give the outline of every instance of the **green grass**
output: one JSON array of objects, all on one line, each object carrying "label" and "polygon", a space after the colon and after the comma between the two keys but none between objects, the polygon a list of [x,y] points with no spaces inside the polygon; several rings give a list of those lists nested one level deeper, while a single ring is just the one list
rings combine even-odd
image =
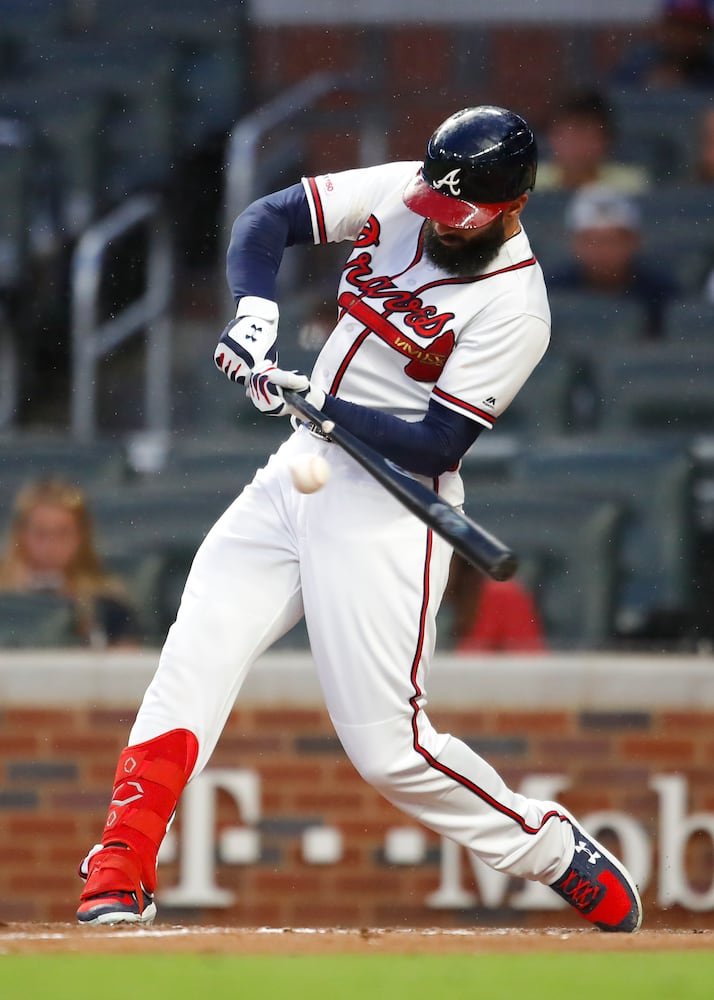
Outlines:
[{"label": "green grass", "polygon": [[213,955],[110,956],[52,955],[0,956],[0,996],[5,1000],[204,1000],[283,1000],[455,1000],[481,998],[488,1000],[553,1000],[559,996],[581,1000],[710,1000],[714,993],[714,952],[633,953],[440,956],[368,956],[236,957]]}]

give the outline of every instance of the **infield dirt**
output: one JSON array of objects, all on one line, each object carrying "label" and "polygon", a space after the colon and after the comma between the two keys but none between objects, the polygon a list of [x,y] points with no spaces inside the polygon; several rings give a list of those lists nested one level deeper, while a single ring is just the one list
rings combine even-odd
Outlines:
[{"label": "infield dirt", "polygon": [[714,930],[644,930],[634,935],[606,934],[593,929],[575,930],[571,929],[525,930],[514,928],[453,930],[369,928],[357,929],[198,927],[166,924],[144,929],[99,927],[89,928],[63,923],[32,924],[17,923],[0,925],[0,954],[129,954],[224,954],[228,955],[353,954],[464,954],[485,953],[663,951],[714,950]]}]

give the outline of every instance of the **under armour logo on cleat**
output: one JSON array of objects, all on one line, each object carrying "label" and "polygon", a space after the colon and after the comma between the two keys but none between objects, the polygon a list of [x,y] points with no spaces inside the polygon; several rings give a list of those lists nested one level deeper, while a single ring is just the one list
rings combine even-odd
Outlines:
[{"label": "under armour logo on cleat", "polygon": [[597,850],[591,851],[585,842],[586,841],[580,840],[574,849],[576,853],[586,852],[588,856],[588,864],[595,864],[602,856]]}]

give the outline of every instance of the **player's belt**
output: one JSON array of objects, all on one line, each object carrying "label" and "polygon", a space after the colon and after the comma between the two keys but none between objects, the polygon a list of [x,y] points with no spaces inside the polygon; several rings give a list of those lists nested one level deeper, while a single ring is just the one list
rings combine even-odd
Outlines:
[{"label": "player's belt", "polygon": [[311,422],[304,424],[310,432],[314,435],[327,442],[331,442],[331,438],[327,435],[317,423]]},{"label": "player's belt", "polygon": [[304,421],[293,414],[290,418],[293,428],[297,430],[301,426],[306,428],[309,432],[323,440],[332,443],[331,438],[323,432],[320,426],[314,422]]}]

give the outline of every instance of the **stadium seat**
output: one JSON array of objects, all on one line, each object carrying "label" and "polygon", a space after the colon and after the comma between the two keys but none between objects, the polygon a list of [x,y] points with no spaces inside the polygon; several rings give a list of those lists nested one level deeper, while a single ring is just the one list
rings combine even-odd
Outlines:
[{"label": "stadium seat", "polygon": [[122,544],[135,548],[142,547],[146,552],[155,551],[160,552],[177,548],[193,548],[198,545],[213,523],[235,496],[235,489],[213,485],[193,488],[189,483],[182,489],[173,484],[138,484],[126,489],[90,488],[89,497],[99,538],[108,549],[114,551]]},{"label": "stadium seat", "polygon": [[483,485],[506,482],[512,479],[516,459],[524,446],[522,438],[518,435],[511,435],[497,431],[493,433],[484,430],[463,458],[460,470],[467,493],[472,489],[477,490]]},{"label": "stadium seat", "polygon": [[565,244],[565,211],[570,198],[569,192],[555,190],[539,191],[536,184],[535,190],[531,193],[522,217],[523,225],[529,239],[531,247],[545,273],[554,265],[561,261],[566,251]]},{"label": "stadium seat", "polygon": [[482,487],[468,496],[465,506],[467,514],[514,549],[535,597],[542,616],[548,644],[552,649],[593,649],[606,647],[612,638],[614,626],[613,596],[618,570],[617,559],[621,513],[617,504],[607,499],[562,495],[558,489],[533,488],[527,482]]},{"label": "stadium seat", "polygon": [[617,138],[614,152],[617,157],[648,166],[655,181],[666,182],[690,176],[694,150],[698,137],[698,123],[701,113],[711,106],[711,95],[707,90],[682,87],[645,89],[640,87],[612,87],[608,95],[617,125]]},{"label": "stadium seat", "polygon": [[17,413],[19,396],[20,368],[19,358],[20,352],[19,338],[0,302],[0,431],[12,426]]},{"label": "stadium seat", "polygon": [[595,375],[598,386],[601,428],[607,433],[629,433],[685,437],[712,426],[714,421],[714,347],[700,347],[695,344],[680,343],[648,344],[629,349],[611,350],[600,359]]},{"label": "stadium seat", "polygon": [[183,489],[213,483],[237,492],[251,480],[258,468],[265,464],[270,456],[290,434],[291,428],[287,421],[261,419],[259,414],[244,413],[244,419],[234,424],[231,433],[202,437],[175,438],[169,450],[163,470],[158,477],[154,477],[157,483],[176,483]]},{"label": "stadium seat", "polygon": [[[203,10],[204,16],[200,17],[179,8],[175,3],[154,4],[150,22],[153,38],[161,41],[171,53],[175,68],[174,90],[180,146],[187,150],[229,129],[245,110],[248,66],[245,33],[245,11],[240,4],[213,3]],[[138,4],[133,14],[127,18],[126,29],[129,36],[140,37],[146,34],[147,17],[142,5]],[[113,27],[109,33],[115,37]]]},{"label": "stadium seat", "polygon": [[165,574],[170,561],[170,553],[143,550],[138,544],[133,548],[133,538],[127,537],[123,543],[118,543],[113,551],[107,548],[106,544],[101,545],[101,557],[108,571],[118,577],[124,584],[139,621],[142,642],[148,645],[156,645],[162,642],[170,622],[165,612]]},{"label": "stadium seat", "polygon": [[613,347],[634,342],[639,338],[645,328],[646,315],[641,303],[625,296],[573,291],[555,290],[549,293],[552,322],[550,350],[588,360],[599,357]]},{"label": "stadium seat", "polygon": [[9,514],[16,491],[27,482],[48,478],[59,478],[87,489],[99,484],[114,489],[125,479],[127,469],[124,449],[116,442],[101,439],[90,443],[78,443],[63,435],[26,431],[0,435],[0,516],[6,518]]},{"label": "stadium seat", "polygon": [[707,301],[700,295],[671,303],[665,311],[664,320],[664,333],[667,344],[681,346],[686,355],[695,355],[703,351],[711,353],[714,348],[714,302]]},{"label": "stadium seat", "polygon": [[643,256],[655,266],[672,275],[684,295],[696,295],[701,293],[706,276],[714,264],[714,236],[708,223],[708,208],[711,204],[711,188],[688,181],[682,181],[672,184],[663,184],[650,191],[640,199],[643,222]]},{"label": "stadium seat", "polygon": [[0,593],[0,647],[5,649],[63,647],[80,645],[79,640],[74,634],[74,617],[71,604],[65,599],[52,594],[38,593],[28,594]]},{"label": "stadium seat", "polygon": [[654,441],[605,439],[598,437],[549,443],[523,454],[516,470],[516,479],[535,492],[547,491],[562,497],[616,503],[622,512],[617,556],[621,574],[614,594],[619,628],[639,619],[654,610],[687,608],[691,600],[693,554],[692,529],[691,460],[686,450],[676,443],[670,444]]},{"label": "stadium seat", "polygon": [[564,357],[548,350],[508,408],[497,420],[495,430],[499,434],[520,435],[525,438],[566,433],[576,427],[578,419],[577,396],[582,374],[582,365],[574,358]]},{"label": "stadium seat", "polygon": [[25,123],[16,116],[0,111],[0,210],[4,219],[0,236],[0,292],[10,292],[19,287],[24,278],[24,273],[27,263],[30,222],[30,202],[33,161],[31,143],[32,137]]}]

